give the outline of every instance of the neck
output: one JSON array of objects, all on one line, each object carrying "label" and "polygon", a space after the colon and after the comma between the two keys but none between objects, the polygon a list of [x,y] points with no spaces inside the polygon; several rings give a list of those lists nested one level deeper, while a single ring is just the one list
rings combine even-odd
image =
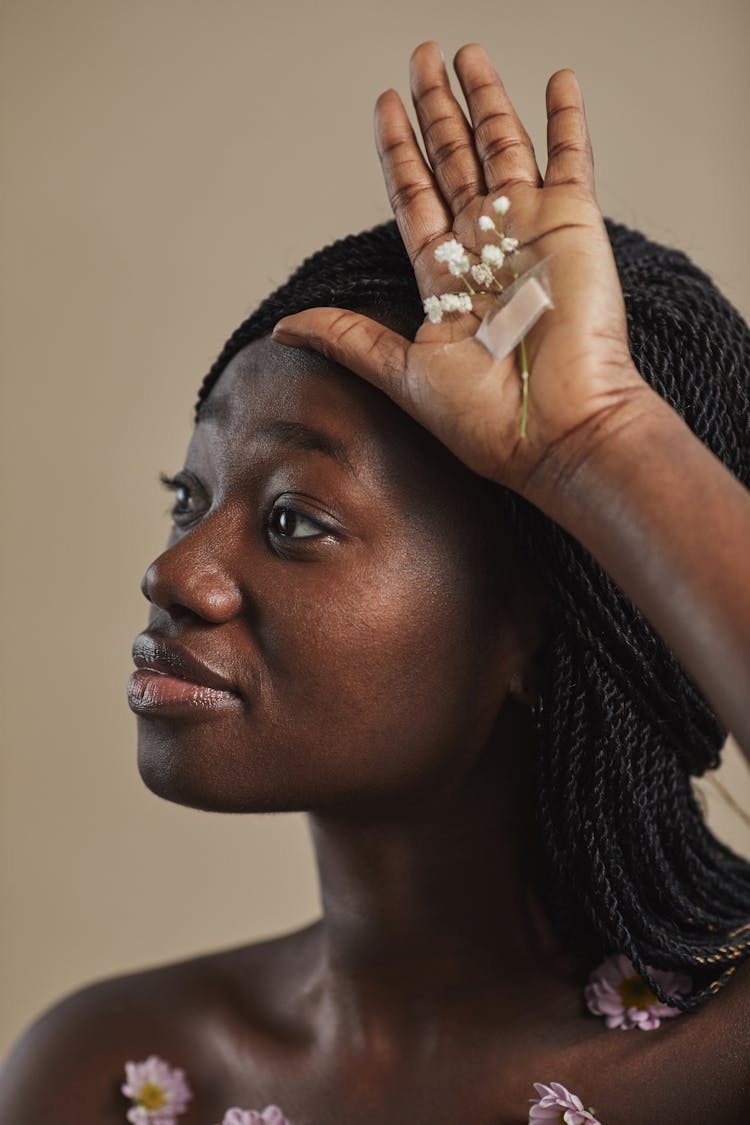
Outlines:
[{"label": "neck", "polygon": [[354,1022],[403,1028],[418,1015],[434,1020],[443,1009],[470,1006],[474,1011],[480,999],[496,1010],[499,1001],[519,996],[520,982],[555,962],[559,953],[534,894],[530,782],[531,736],[528,721],[520,708],[506,707],[490,744],[468,772],[397,811],[381,809],[378,816],[311,814],[311,829],[316,852],[324,913],[320,929],[320,973],[330,1002]]}]

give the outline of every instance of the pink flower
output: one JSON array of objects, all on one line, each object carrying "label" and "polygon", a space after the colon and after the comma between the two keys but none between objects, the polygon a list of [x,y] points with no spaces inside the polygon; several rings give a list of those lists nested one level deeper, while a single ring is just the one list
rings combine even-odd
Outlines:
[{"label": "pink flower", "polygon": [[266,1109],[261,1112],[253,1110],[244,1110],[236,1107],[228,1110],[225,1114],[222,1125],[289,1125],[280,1108],[270,1104]]},{"label": "pink flower", "polygon": [[[632,963],[628,957],[621,953],[609,958],[591,974],[584,993],[587,1006],[592,1014],[605,1016],[607,1027],[628,1030],[637,1027],[644,1031],[658,1028],[662,1019],[675,1017],[681,1014],[681,1010],[660,1002],[640,975],[636,973]],[[692,980],[684,974],[647,967],[648,971],[666,994],[676,998],[687,996],[692,988]]]},{"label": "pink flower", "polygon": [[562,1125],[601,1125],[593,1114],[593,1110],[585,1110],[580,1099],[559,1083],[553,1081],[549,1086],[539,1083],[533,1083],[540,1098],[532,1099],[528,1121],[530,1125],[535,1125],[539,1122],[553,1122]]},{"label": "pink flower", "polygon": [[127,1062],[125,1068],[127,1082],[121,1086],[122,1093],[133,1100],[133,1106],[127,1113],[127,1120],[134,1125],[176,1125],[176,1117],[185,1111],[192,1094],[188,1086],[182,1069],[172,1068],[163,1060],[155,1055],[150,1055],[143,1063]]}]

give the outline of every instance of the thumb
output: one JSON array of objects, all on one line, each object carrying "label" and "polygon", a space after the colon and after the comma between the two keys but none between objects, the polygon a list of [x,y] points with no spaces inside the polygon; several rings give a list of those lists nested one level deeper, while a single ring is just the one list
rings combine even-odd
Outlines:
[{"label": "thumb", "polygon": [[272,334],[273,341],[292,347],[308,347],[359,375],[391,397],[398,406],[408,411],[409,404],[405,374],[409,341],[376,321],[355,312],[327,307],[320,307],[307,310],[284,318],[277,323]]}]

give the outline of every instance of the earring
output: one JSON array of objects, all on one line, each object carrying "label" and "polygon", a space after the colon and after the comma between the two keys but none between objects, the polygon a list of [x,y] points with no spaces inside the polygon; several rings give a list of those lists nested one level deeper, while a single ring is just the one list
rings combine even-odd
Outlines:
[{"label": "earring", "polygon": [[540,733],[542,729],[542,717],[544,710],[544,706],[543,697],[539,694],[536,701],[531,708],[531,713],[535,728],[538,733]]}]

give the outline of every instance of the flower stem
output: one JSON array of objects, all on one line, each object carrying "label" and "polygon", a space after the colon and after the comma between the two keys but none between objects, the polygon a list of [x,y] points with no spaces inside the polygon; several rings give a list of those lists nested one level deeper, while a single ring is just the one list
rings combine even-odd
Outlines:
[{"label": "flower stem", "polygon": [[520,342],[520,350],[522,370],[522,410],[520,436],[523,440],[526,436],[527,411],[528,403],[528,386],[529,374],[525,338],[523,336]]}]

